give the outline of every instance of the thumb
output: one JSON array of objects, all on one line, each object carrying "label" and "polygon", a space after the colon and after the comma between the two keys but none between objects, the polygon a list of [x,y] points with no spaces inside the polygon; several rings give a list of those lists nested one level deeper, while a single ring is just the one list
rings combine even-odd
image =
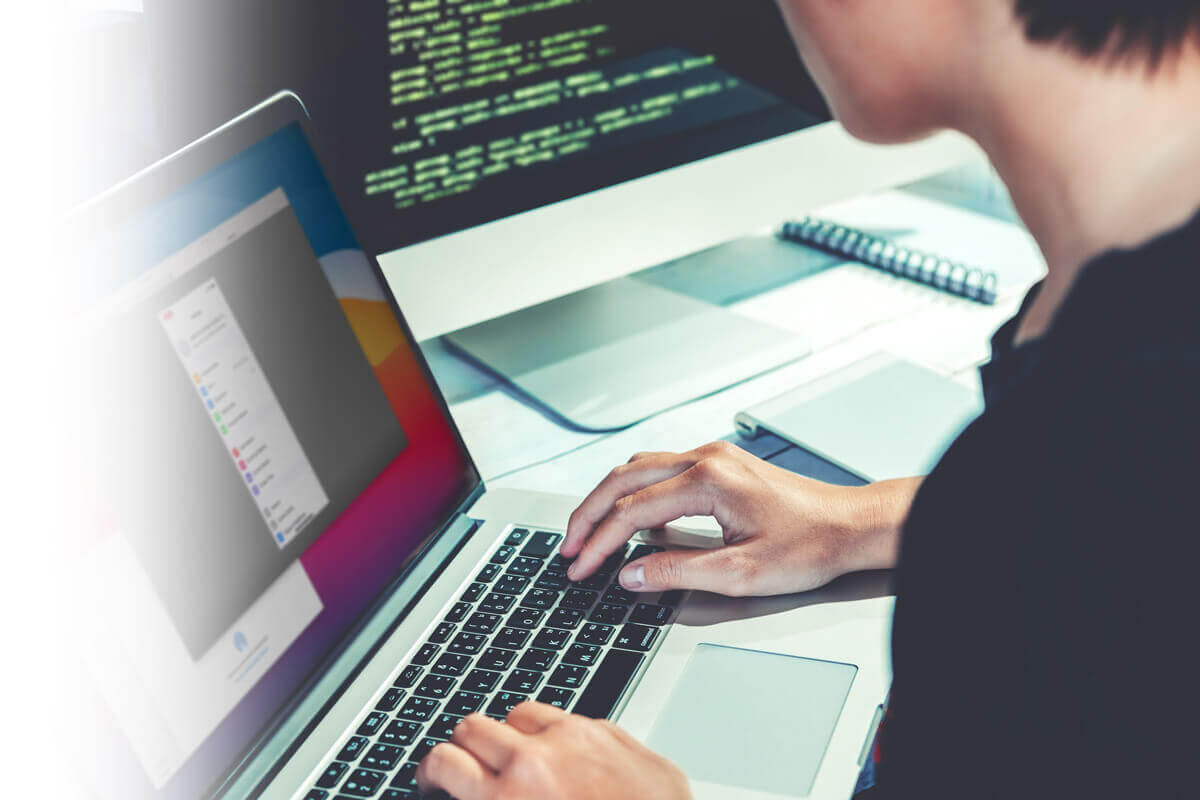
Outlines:
[{"label": "thumb", "polygon": [[746,594],[746,560],[742,545],[700,550],[676,550],[662,552],[633,561],[620,571],[619,580],[622,586],[631,591],[647,593],[674,589],[707,591],[733,596]]}]

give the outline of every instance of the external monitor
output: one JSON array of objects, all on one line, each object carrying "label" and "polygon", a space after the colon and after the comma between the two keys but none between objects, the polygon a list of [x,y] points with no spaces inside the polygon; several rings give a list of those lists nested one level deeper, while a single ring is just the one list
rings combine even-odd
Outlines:
[{"label": "external monitor", "polygon": [[[334,182],[420,339],[449,333],[557,298],[572,298],[502,328],[522,333],[518,340],[484,353],[469,341],[497,342],[498,330],[484,328],[453,342],[582,427],[618,426],[684,397],[667,396],[619,410],[594,393],[569,398],[544,396],[551,386],[612,370],[629,355],[610,351],[602,366],[582,357],[621,338],[629,317],[608,318],[613,293],[572,296],[581,290],[716,246],[817,206],[949,168],[972,152],[959,137],[946,137],[894,149],[856,143],[831,118],[820,94],[802,66],[774,0],[364,0],[350,4],[260,0],[146,0],[159,64],[156,73],[167,139],[182,142],[257,99],[285,86],[300,92],[308,107]],[[778,347],[785,335],[729,320],[737,330],[722,339],[763,356],[716,379],[727,383],[804,352],[801,342]],[[552,363],[530,357],[538,342],[556,338],[555,324],[583,313],[590,321],[576,352],[546,352]],[[685,377],[663,364],[626,376],[627,383],[648,374],[677,385]],[[667,316],[689,318],[704,312],[684,303]],[[732,352],[705,354],[708,364],[738,361]],[[675,352],[705,320],[669,342]]]}]

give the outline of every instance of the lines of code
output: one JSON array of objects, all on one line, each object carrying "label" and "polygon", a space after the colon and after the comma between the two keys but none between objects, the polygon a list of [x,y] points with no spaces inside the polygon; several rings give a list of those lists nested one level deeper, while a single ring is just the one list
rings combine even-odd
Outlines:
[{"label": "lines of code", "polygon": [[592,0],[387,0],[385,48],[388,60],[389,107],[393,109],[391,163],[375,165],[364,175],[364,193],[403,209],[471,191],[484,182],[593,151],[624,146],[640,139],[733,115],[762,100],[742,96],[740,104],[717,97],[743,86],[739,80],[719,69],[712,54],[691,52],[679,47],[639,48],[628,20],[615,22],[601,14],[606,4]]}]

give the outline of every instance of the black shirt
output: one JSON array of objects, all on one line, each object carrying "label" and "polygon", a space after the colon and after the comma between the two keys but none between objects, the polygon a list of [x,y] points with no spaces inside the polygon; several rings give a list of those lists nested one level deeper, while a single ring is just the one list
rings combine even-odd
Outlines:
[{"label": "black shirt", "polygon": [[1017,348],[1011,343],[1019,317],[996,334],[992,363],[983,369],[987,410],[959,438],[920,489],[905,527],[899,564],[893,640],[894,684],[887,722],[882,732],[877,795],[888,798],[988,798],[1200,797],[1200,351],[1200,215],[1187,225],[1134,251],[1109,253],[1086,266],[1043,337]]}]

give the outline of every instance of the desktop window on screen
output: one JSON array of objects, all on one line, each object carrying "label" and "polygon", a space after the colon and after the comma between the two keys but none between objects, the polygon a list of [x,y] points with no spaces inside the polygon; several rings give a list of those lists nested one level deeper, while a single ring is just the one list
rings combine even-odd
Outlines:
[{"label": "desktop window on screen", "polygon": [[96,285],[84,304],[83,386],[103,387],[80,403],[92,520],[69,569],[78,607],[80,656],[103,703],[96,717],[106,769],[134,775],[139,789],[123,796],[188,797],[204,792],[247,747],[478,480],[362,247],[355,240],[301,129],[294,123],[114,226],[79,251],[79,262]]}]

